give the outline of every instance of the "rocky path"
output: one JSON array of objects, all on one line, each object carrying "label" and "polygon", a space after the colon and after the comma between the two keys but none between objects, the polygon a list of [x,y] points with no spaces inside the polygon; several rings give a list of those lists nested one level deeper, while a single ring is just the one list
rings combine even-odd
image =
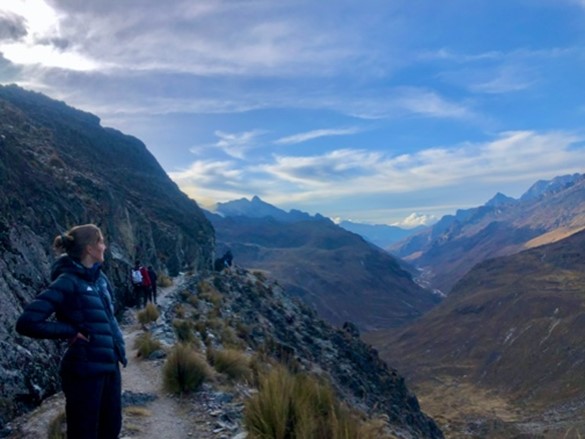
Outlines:
[{"label": "rocky path", "polygon": [[[162,389],[162,375],[161,371],[164,360],[145,361],[137,357],[136,351],[133,347],[136,337],[143,332],[139,323],[127,324],[123,329],[129,363],[127,367],[122,370],[123,389],[125,393],[125,399],[136,400],[136,402],[125,408],[124,424],[121,437],[126,439],[137,438],[151,439],[172,438],[203,438],[210,437],[209,432],[202,428],[201,422],[197,422],[189,408],[189,404],[179,399],[166,394]],[[177,278],[173,286],[159,289],[158,305],[164,313],[170,304],[169,295],[181,287],[183,279]]]}]

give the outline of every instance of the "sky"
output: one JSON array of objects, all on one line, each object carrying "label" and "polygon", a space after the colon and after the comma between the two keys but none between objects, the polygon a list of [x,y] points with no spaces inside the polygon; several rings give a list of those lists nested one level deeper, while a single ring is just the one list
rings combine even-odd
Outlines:
[{"label": "sky", "polygon": [[412,226],[431,222],[456,210],[482,205],[498,192],[517,198],[536,181],[585,170],[585,0],[167,0],[2,0],[0,7],[0,84],[17,84],[97,115],[103,124],[139,138],[180,188],[204,207],[213,209],[213,204],[256,195],[278,207],[364,223]]}]

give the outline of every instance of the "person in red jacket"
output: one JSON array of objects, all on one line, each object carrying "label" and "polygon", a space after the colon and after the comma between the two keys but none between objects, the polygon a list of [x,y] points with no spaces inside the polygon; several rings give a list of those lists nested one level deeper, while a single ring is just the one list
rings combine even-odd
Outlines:
[{"label": "person in red jacket", "polygon": [[152,302],[152,283],[149,274],[148,269],[144,266],[140,266],[140,272],[142,275],[142,285],[144,301],[144,306],[146,306],[148,301]]}]

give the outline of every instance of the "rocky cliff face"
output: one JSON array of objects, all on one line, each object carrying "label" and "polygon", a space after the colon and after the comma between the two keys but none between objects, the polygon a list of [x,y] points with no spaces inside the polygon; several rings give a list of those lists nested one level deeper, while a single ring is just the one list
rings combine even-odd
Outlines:
[{"label": "rocky cliff face", "polygon": [[98,117],[74,109],[39,94],[25,91],[15,86],[0,87],[0,307],[3,319],[0,328],[0,427],[10,417],[55,390],[59,346],[49,341],[38,342],[19,337],[13,332],[14,323],[24,304],[28,303],[47,283],[50,266],[53,260],[51,245],[55,235],[77,224],[92,222],[102,227],[108,245],[106,271],[117,287],[118,304],[126,300],[129,267],[136,258],[172,275],[184,270],[198,270],[210,268],[213,257],[214,231],[195,202],[180,192],[140,141],[115,130],[101,127]]}]

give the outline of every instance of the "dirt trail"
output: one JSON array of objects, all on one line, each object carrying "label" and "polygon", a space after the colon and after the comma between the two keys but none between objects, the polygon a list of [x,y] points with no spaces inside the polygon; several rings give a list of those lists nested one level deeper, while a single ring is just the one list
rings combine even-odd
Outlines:
[{"label": "dirt trail", "polygon": [[[123,391],[143,394],[156,395],[155,399],[144,406],[145,410],[134,410],[126,408],[125,412],[123,429],[121,437],[126,439],[137,438],[151,439],[172,438],[199,438],[208,437],[208,431],[201,429],[201,423],[189,408],[190,404],[166,394],[162,389],[162,377],[161,370],[164,360],[144,361],[136,356],[136,351],[133,347],[135,339],[142,332],[141,325],[137,323],[122,327],[125,339],[128,361],[127,367],[122,370]],[[159,307],[164,311],[168,307],[170,294],[176,291],[182,286],[183,278],[176,278],[173,287],[159,288],[158,301]]]}]

